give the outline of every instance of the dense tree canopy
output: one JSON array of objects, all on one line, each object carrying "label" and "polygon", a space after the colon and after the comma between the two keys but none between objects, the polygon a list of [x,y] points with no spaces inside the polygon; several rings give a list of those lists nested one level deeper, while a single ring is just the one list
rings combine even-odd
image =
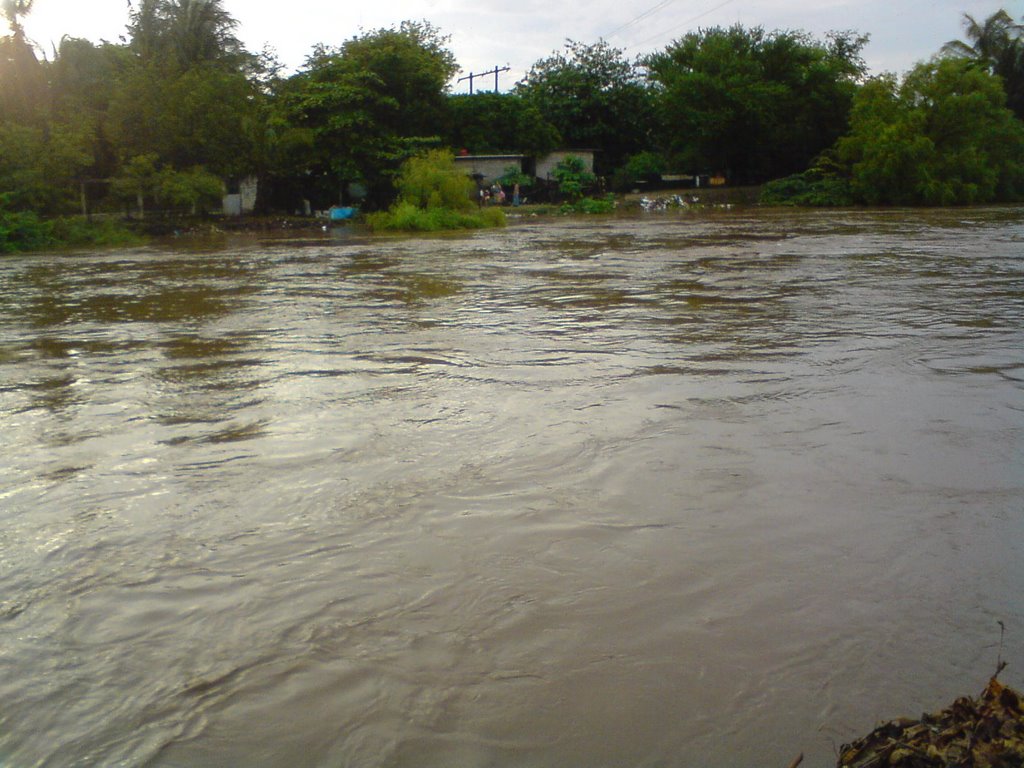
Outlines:
[{"label": "dense tree canopy", "polygon": [[472,95],[457,95],[449,98],[447,124],[442,137],[451,147],[464,148],[474,154],[519,153],[542,155],[558,147],[562,140],[557,130],[534,103],[516,94],[480,93]]},{"label": "dense tree canopy", "polygon": [[855,197],[870,204],[927,205],[966,204],[1018,199],[1024,194],[1024,126],[1005,106],[1006,98],[999,79],[968,63],[952,59],[918,65],[900,84],[891,75],[868,82],[855,99],[850,134],[839,141],[836,152],[841,163],[848,168]]},{"label": "dense tree canopy", "polygon": [[242,46],[234,34],[237,23],[223,7],[221,0],[139,0],[139,5],[131,10],[129,27],[130,47],[140,60],[148,64],[153,63],[183,71],[195,66],[212,62],[235,63],[244,55]]},{"label": "dense tree canopy", "polygon": [[968,14],[964,14],[964,25],[967,36],[971,42],[952,41],[943,46],[942,53],[948,56],[974,61],[991,73],[1002,78],[1007,97],[1007,104],[1019,118],[1024,118],[1024,38],[1024,26],[1015,22],[1005,10],[999,10],[980,23]]},{"label": "dense tree canopy", "polygon": [[825,44],[799,32],[767,32],[761,28],[746,29],[737,25],[727,29],[717,27],[686,35],[663,51],[644,60],[655,88],[659,129],[654,132],[673,163],[679,168],[705,172],[722,172],[739,181],[758,182],[804,169],[813,157],[833,143],[845,130],[849,107],[864,66],[859,54],[867,39],[844,33],[831,36]]},{"label": "dense tree canopy", "polygon": [[638,66],[623,59],[623,52],[602,41],[591,45],[569,40],[564,50],[534,64],[523,81],[516,85],[516,93],[535,106],[557,130],[567,148],[601,150],[597,161],[604,171],[610,171],[628,155],[646,148],[649,140],[650,99]]},{"label": "dense tree canopy", "polygon": [[330,177],[337,189],[346,182],[361,182],[369,187],[372,200],[383,205],[393,194],[391,181],[401,162],[419,148],[438,143],[447,105],[445,95],[448,82],[458,70],[454,58],[446,46],[448,40],[428,23],[404,22],[399,28],[381,29],[350,39],[338,48],[318,48],[308,60],[305,68],[283,85],[281,105],[289,122],[310,129],[314,144],[309,160],[313,164],[309,170],[318,178]]},{"label": "dense tree canopy", "polygon": [[0,0],[0,10],[7,21],[11,34],[0,39],[0,119],[41,125],[45,122],[46,102],[45,75],[32,47],[26,38],[20,19],[31,10],[32,0]]}]

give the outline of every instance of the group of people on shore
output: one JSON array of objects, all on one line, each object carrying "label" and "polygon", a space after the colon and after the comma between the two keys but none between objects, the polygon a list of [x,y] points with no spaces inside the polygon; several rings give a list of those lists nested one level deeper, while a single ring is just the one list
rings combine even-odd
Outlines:
[{"label": "group of people on shore", "polygon": [[[481,207],[488,205],[504,205],[508,202],[508,198],[504,189],[500,183],[496,181],[489,187],[481,186],[478,193],[478,202]],[[519,183],[514,184],[511,199],[511,204],[517,206],[521,204],[520,190]]]}]

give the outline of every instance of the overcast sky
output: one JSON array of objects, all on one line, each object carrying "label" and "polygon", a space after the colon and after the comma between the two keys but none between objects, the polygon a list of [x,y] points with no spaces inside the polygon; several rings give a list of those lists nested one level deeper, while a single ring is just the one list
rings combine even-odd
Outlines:
[{"label": "overcast sky", "polygon": [[[871,71],[904,73],[917,62],[931,57],[947,40],[963,37],[962,19],[965,12],[981,20],[1003,7],[1017,20],[1024,18],[1024,0],[997,2],[977,0],[680,0],[426,0],[420,2],[328,0],[223,0],[224,7],[239,22],[238,35],[250,50],[258,51],[269,45],[290,70],[298,69],[316,43],[336,45],[365,30],[396,26],[403,20],[428,20],[451,38],[450,44],[464,75],[509,66],[498,78],[499,89],[506,92],[538,60],[563,47],[567,38],[590,44],[602,39],[625,51],[628,58],[660,49],[689,31],[719,25],[804,30],[820,37],[830,30],[854,30],[871,36],[864,53]],[[51,56],[52,47],[63,35],[115,41],[124,34],[128,16],[128,0],[37,0],[25,24],[28,35]],[[475,81],[475,90],[494,90],[494,75]],[[453,83],[453,92],[467,92],[468,82]]]}]

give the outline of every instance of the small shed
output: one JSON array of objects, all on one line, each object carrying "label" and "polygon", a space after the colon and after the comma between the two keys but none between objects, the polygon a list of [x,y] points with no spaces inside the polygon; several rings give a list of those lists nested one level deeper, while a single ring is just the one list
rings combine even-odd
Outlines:
[{"label": "small shed", "polygon": [[251,175],[232,182],[228,184],[229,193],[223,196],[222,204],[224,214],[228,216],[239,216],[252,213],[255,207],[258,190],[258,178]]}]

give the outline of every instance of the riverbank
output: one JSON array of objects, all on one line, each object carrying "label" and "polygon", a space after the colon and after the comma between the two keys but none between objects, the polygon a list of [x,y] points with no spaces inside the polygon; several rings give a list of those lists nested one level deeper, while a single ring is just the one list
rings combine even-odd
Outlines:
[{"label": "riverbank", "polygon": [[[275,214],[226,217],[221,215],[172,217],[155,215],[143,219],[122,217],[110,214],[88,218],[77,216],[47,220],[32,214],[8,213],[0,223],[0,253],[7,253],[90,247],[117,247],[140,244],[147,238],[190,237],[214,236],[227,233],[321,233],[332,226],[328,220],[317,217]],[[663,210],[678,208],[694,208],[746,207],[757,205],[760,187],[712,187],[708,188],[670,189],[632,192],[614,196],[615,211]],[[584,210],[568,212],[558,202],[501,207],[510,219],[535,218],[570,215],[581,216],[602,215]]]}]

